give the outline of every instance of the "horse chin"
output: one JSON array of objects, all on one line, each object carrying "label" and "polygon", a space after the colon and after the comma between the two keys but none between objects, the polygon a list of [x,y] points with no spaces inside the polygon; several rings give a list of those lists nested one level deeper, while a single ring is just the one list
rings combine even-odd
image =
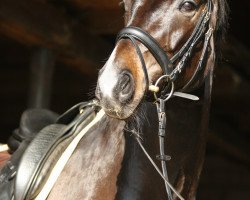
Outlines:
[{"label": "horse chin", "polygon": [[100,101],[100,103],[99,103],[101,107],[107,115],[113,118],[119,119],[121,120],[125,120],[131,117],[135,111],[138,105],[138,103],[135,104],[133,103],[128,104],[124,105],[118,105],[114,103],[110,104],[106,102]]},{"label": "horse chin", "polygon": [[133,110],[128,109],[124,108],[119,108],[121,109],[117,108],[116,109],[114,108],[109,108],[102,106],[101,106],[104,111],[106,114],[107,115],[110,117],[122,120],[126,120],[128,118],[133,114]]},{"label": "horse chin", "polygon": [[123,112],[119,112],[111,110],[106,111],[104,108],[105,113],[109,116],[109,117],[118,119],[122,120],[126,120],[126,119],[130,117],[128,116],[132,116],[130,115],[133,113],[129,114]]}]

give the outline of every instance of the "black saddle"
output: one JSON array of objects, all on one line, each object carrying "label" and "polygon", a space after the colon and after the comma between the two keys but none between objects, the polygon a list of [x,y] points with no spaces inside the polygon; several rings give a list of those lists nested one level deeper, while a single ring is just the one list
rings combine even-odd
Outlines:
[{"label": "black saddle", "polygon": [[33,199],[41,190],[57,160],[77,134],[81,130],[86,126],[94,119],[96,108],[93,104],[93,102],[84,102],[76,105],[59,117],[57,114],[47,110],[33,109],[25,111],[22,115],[19,128],[15,130],[9,140],[8,144],[12,152],[14,152],[11,158],[2,169],[0,173],[0,200],[16,200]]}]

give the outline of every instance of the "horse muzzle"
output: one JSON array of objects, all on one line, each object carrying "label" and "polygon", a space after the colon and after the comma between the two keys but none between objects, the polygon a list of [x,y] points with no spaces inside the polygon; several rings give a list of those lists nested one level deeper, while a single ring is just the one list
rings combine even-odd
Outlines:
[{"label": "horse muzzle", "polygon": [[104,70],[99,76],[98,82],[96,90],[96,97],[99,101],[101,106],[107,114],[113,117],[122,119],[126,118],[129,114],[129,109],[126,107],[132,102],[135,92],[135,82],[133,77],[131,73],[126,70],[117,70],[117,72],[113,73],[108,73]]}]

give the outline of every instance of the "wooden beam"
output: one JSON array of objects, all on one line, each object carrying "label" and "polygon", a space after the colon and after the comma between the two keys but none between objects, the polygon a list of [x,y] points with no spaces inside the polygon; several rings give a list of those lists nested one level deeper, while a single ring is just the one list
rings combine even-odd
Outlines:
[{"label": "wooden beam", "polygon": [[92,8],[97,9],[95,8],[102,9],[110,9],[119,8],[119,2],[122,2],[118,0],[64,0],[66,1],[81,9],[90,8]]},{"label": "wooden beam", "polygon": [[91,1],[81,0],[53,0],[57,5],[64,6],[65,10],[69,9],[74,12],[74,17],[87,27],[90,32],[100,34],[116,34],[124,25],[124,21],[123,17],[124,13],[124,9],[123,6],[119,6],[119,0],[95,0]]},{"label": "wooden beam", "polygon": [[33,54],[31,58],[30,71],[30,82],[29,86],[28,107],[31,108],[40,108],[49,109],[50,105],[51,94],[52,86],[53,75],[55,64],[55,56],[53,52],[47,49],[43,48],[39,48],[37,49],[36,49],[32,52]]},{"label": "wooden beam", "polygon": [[0,33],[4,34],[4,35],[27,45],[31,45],[40,46],[52,49],[60,54],[66,54],[68,63],[75,64],[77,68],[85,68],[81,70],[90,75],[96,74],[96,69],[92,68],[86,68],[88,66],[98,66],[101,61],[106,58],[111,49],[111,45],[98,37],[88,33],[84,26],[71,19],[62,11],[48,4],[38,1],[24,0],[20,1],[12,0],[0,0]]},{"label": "wooden beam", "polygon": [[90,32],[97,34],[112,34],[116,35],[124,26],[123,10],[121,9],[96,9],[92,10],[87,10],[84,12],[84,16],[82,20]]}]

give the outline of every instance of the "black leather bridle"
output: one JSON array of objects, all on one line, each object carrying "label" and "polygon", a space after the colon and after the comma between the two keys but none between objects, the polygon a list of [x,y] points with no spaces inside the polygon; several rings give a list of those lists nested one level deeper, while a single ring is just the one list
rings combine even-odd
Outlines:
[{"label": "black leather bridle", "polygon": [[[159,139],[160,154],[156,158],[161,161],[162,169],[162,173],[152,159],[148,154],[142,144],[139,138],[136,138],[142,149],[163,179],[164,179],[169,200],[173,200],[171,189],[181,199],[183,199],[174,189],[168,181],[168,178],[166,165],[166,161],[170,160],[169,156],[165,155],[165,148],[164,141],[166,133],[166,123],[165,102],[175,94],[185,98],[195,100],[199,99],[184,93],[174,92],[174,82],[185,67],[188,60],[191,56],[198,43],[204,38],[203,47],[199,61],[194,73],[191,78],[183,87],[180,91],[187,91],[191,86],[197,82],[201,74],[204,70],[204,64],[208,49],[210,39],[213,33],[213,29],[209,25],[210,17],[212,9],[212,4],[211,0],[208,0],[207,4],[193,32],[189,38],[179,51],[171,58],[169,58],[163,49],[151,35],[140,28],[131,26],[125,28],[120,31],[117,37],[117,42],[123,39],[129,39],[133,44],[139,57],[144,74],[146,84],[146,88],[149,88],[149,78],[144,58],[139,46],[138,42],[143,44],[149,51],[151,53],[162,69],[163,75],[156,81],[155,86],[158,86],[160,81],[164,80],[166,84],[160,92],[161,94],[157,96],[155,91],[156,102],[159,121],[159,133],[158,131]],[[169,88],[172,88],[169,94]]]},{"label": "black leather bridle", "polygon": [[122,39],[129,39],[133,44],[139,57],[142,67],[144,73],[145,79],[147,86],[149,85],[149,79],[145,62],[141,51],[139,47],[138,42],[142,43],[150,52],[156,60],[160,66],[163,73],[167,78],[168,83],[170,82],[174,82],[183,70],[188,60],[191,56],[193,51],[205,34],[205,37],[202,53],[197,67],[192,77],[180,91],[185,91],[189,86],[195,82],[199,76],[199,72],[201,71],[204,63],[204,59],[208,50],[209,41],[214,30],[208,26],[208,21],[209,23],[212,8],[212,4],[211,0],[208,0],[207,5],[202,14],[193,32],[190,37],[178,52],[171,58],[168,57],[166,53],[163,49],[158,43],[150,34],[138,27],[129,26],[124,28],[118,33],[116,41],[118,42]]}]

